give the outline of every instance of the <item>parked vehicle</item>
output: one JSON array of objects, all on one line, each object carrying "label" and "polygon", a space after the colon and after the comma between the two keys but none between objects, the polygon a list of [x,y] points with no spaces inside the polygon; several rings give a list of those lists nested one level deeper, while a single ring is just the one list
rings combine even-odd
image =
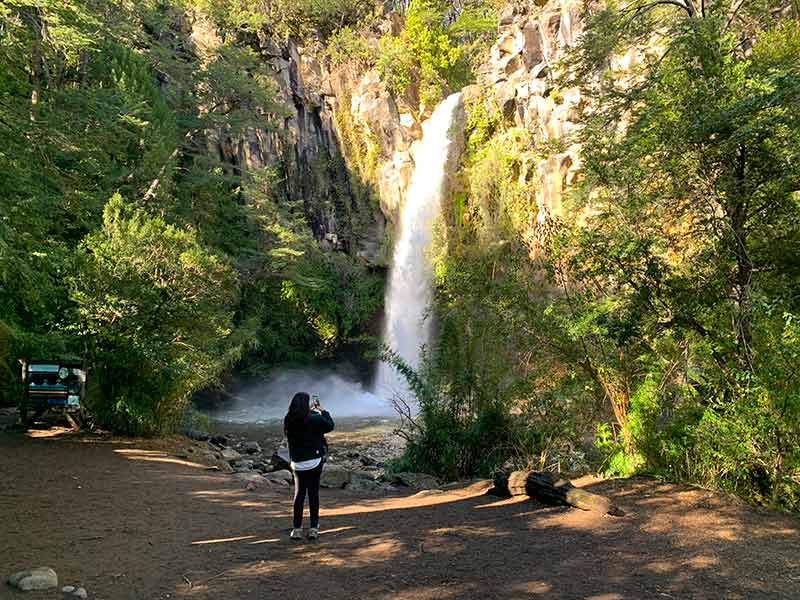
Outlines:
[{"label": "parked vehicle", "polygon": [[48,411],[63,415],[72,425],[80,425],[83,419],[83,409],[86,386],[86,367],[82,361],[44,361],[22,360],[22,369],[23,395],[19,408],[20,420],[27,425]]}]

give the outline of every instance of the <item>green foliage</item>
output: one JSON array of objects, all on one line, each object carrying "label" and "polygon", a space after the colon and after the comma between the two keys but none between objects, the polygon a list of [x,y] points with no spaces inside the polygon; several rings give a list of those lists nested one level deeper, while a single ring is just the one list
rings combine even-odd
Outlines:
[{"label": "green foliage", "polygon": [[492,8],[480,2],[455,8],[450,4],[436,0],[415,0],[410,3],[405,15],[404,28],[398,37],[387,35],[381,39],[377,65],[382,78],[391,92],[397,96],[407,95],[415,83],[417,99],[423,106],[433,108],[445,95],[457,91],[473,79],[473,68],[494,31],[496,19]]},{"label": "green foliage", "polygon": [[[273,74],[251,43],[258,32],[286,33],[290,25],[270,12],[277,4],[209,0],[196,3],[221,27],[222,45],[209,44],[198,57],[181,26],[184,4],[160,1],[96,3],[49,0],[41,2],[5,2],[0,13],[0,129],[6,142],[0,150],[0,388],[6,402],[18,392],[17,358],[85,357],[90,361],[90,404],[99,422],[130,433],[156,433],[177,424],[188,396],[234,366],[258,371],[277,363],[334,352],[371,318],[382,298],[381,278],[346,253],[322,253],[308,221],[334,215],[349,246],[362,229],[366,202],[350,209],[347,173],[322,151],[312,186],[323,200],[302,202],[288,166],[278,163],[252,173],[209,150],[216,144],[223,147],[283,119],[285,111],[276,101]],[[345,2],[284,6],[300,12],[329,23],[363,9],[367,4]],[[280,133],[270,131],[281,147]]]},{"label": "green foliage", "polygon": [[255,2],[240,0],[193,0],[194,5],[203,12],[211,17],[221,30],[232,33],[235,37],[239,32],[251,36],[265,31],[279,38],[294,36],[302,38],[315,35],[325,40],[342,28],[355,25],[361,20],[373,13],[375,5],[372,0],[280,0],[269,2],[262,0]]},{"label": "green foliage", "polygon": [[288,31],[293,35],[300,36],[315,32],[324,39],[340,28],[354,25],[364,17],[371,14],[374,8],[373,0],[285,0],[279,3],[285,15],[283,19],[287,26]]},{"label": "green foliage", "polygon": [[607,477],[628,477],[634,474],[641,465],[641,458],[637,455],[632,455],[613,433],[608,424],[599,422],[595,436],[595,446],[599,453],[598,469]]},{"label": "green foliage", "polygon": [[466,108],[467,118],[465,126],[465,136],[467,143],[465,163],[471,161],[480,149],[491,140],[496,131],[501,127],[501,117],[499,109],[487,98],[482,94],[473,97],[467,104]]},{"label": "green foliage", "polygon": [[[492,103],[478,96],[468,108],[463,187],[446,207],[433,254],[438,279],[434,311],[439,321],[440,344],[434,351],[437,406],[465,405],[474,416],[485,406],[498,406],[528,423],[518,459],[545,466],[582,453],[584,440],[594,432],[594,465],[606,474],[624,476],[643,471],[729,490],[756,502],[797,509],[800,382],[789,365],[797,362],[797,321],[800,278],[795,240],[800,238],[800,204],[797,200],[799,131],[798,23],[787,21],[770,28],[758,24],[759,12],[750,7],[728,24],[717,17],[720,5],[707,6],[708,15],[689,17],[671,6],[649,5],[646,9],[610,7],[590,18],[591,25],[568,61],[568,74],[557,90],[580,84],[588,107],[579,137],[538,145],[523,132],[504,127]],[[581,177],[560,214],[538,214],[531,166],[577,141],[583,145]],[[662,34],[659,52],[641,49],[633,65],[608,58],[652,37],[654,29]],[[447,432],[455,427],[433,419]]]},{"label": "green foliage", "polygon": [[397,96],[404,94],[412,82],[415,65],[413,58],[401,37],[386,36],[381,38],[377,64],[382,79],[391,93]]},{"label": "green foliage", "polygon": [[[342,152],[339,158],[345,164],[337,163],[332,166],[339,170],[346,168],[349,174],[349,188],[355,197],[359,207],[373,207],[379,202],[374,190],[377,186],[378,167],[381,156],[381,146],[377,136],[364,125],[355,122],[350,110],[337,110],[335,114],[336,129],[340,136],[339,141]],[[341,100],[345,106],[349,104],[350,98],[346,96]]]},{"label": "green foliage", "polygon": [[365,29],[363,25],[354,27],[346,26],[333,32],[326,42],[325,52],[333,68],[346,64],[354,65],[360,69],[368,69],[375,65],[378,53],[365,34]]},{"label": "green foliage", "polygon": [[[501,240],[514,231],[522,233],[527,227],[534,191],[531,183],[534,173],[523,171],[532,163],[532,135],[527,129],[513,128],[498,134],[480,148],[466,170],[469,181],[470,200],[476,217],[481,222],[476,227],[476,234],[487,242]],[[481,131],[476,131],[476,135],[482,135]]]},{"label": "green foliage", "polygon": [[74,282],[72,297],[80,317],[81,333],[91,344],[90,352],[101,393],[93,399],[92,409],[100,421],[133,433],[153,433],[175,422],[191,392],[210,382],[220,370],[219,347],[230,333],[237,288],[236,276],[228,264],[203,250],[192,231],[182,230],[127,206],[118,194],[106,204],[102,228],[88,236],[83,244],[82,267]]},{"label": "green foliage", "polygon": [[[794,492],[786,493],[787,474],[799,467],[785,440],[797,440],[797,419],[791,410],[775,411],[768,408],[779,398],[795,396],[800,388],[791,378],[778,388],[766,356],[792,354],[772,315],[795,314],[799,278],[785,242],[800,235],[800,213],[792,195],[799,175],[795,164],[800,133],[800,113],[794,100],[800,92],[796,61],[797,25],[783,25],[758,37],[750,59],[738,56],[733,35],[721,32],[714,18],[684,22],[673,30],[666,57],[646,70],[640,83],[626,92],[616,89],[599,95],[601,109],[588,121],[583,138],[586,151],[586,186],[593,195],[578,206],[592,206],[587,228],[575,229],[563,246],[578,248],[567,268],[581,281],[603,282],[603,293],[584,294],[589,306],[612,306],[603,322],[614,327],[601,332],[611,347],[637,358],[638,368],[629,360],[624,375],[629,387],[656,376],[664,389],[681,388],[678,393],[661,392],[629,397],[630,420],[620,424],[652,467],[750,495],[754,500],[793,505]],[[623,136],[606,126],[624,115],[631,121]],[[670,410],[664,432],[655,428],[654,415]],[[630,340],[645,341],[631,355]],[[705,410],[697,410],[697,398],[706,403]]]},{"label": "green foliage", "polygon": [[[406,420],[402,431],[407,439],[406,449],[402,458],[390,467],[396,471],[405,470],[429,473],[447,479],[456,479],[463,476],[478,475],[490,477],[515,449],[523,430],[520,423],[498,399],[471,397],[466,404],[440,368],[425,358],[419,372],[413,370],[394,353],[387,351],[382,358],[396,368],[406,379],[419,404],[419,414]],[[395,402],[404,403],[404,398],[397,398]]]}]

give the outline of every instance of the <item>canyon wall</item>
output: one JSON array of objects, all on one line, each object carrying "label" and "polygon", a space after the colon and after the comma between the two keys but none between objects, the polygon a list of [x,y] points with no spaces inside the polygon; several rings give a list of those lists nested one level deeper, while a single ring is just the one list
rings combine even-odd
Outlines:
[{"label": "canyon wall", "polygon": [[[230,165],[250,169],[281,164],[287,192],[292,200],[302,200],[312,232],[324,247],[349,252],[374,264],[386,262],[385,222],[396,222],[414,169],[414,159],[422,134],[423,114],[397,101],[389,92],[376,71],[347,66],[329,69],[319,44],[302,47],[292,40],[280,45],[265,37],[258,42],[260,56],[272,71],[278,100],[286,112],[268,117],[269,125],[234,138],[221,131],[209,134],[211,149]],[[465,90],[465,98],[480,93],[500,111],[507,124],[530,129],[537,144],[551,144],[554,151],[526,170],[537,179],[534,218],[541,222],[561,211],[562,195],[581,165],[577,146],[559,142],[577,127],[583,100],[578,89],[557,89],[553,83],[560,60],[581,33],[583,3],[579,0],[551,0],[521,8],[510,4],[500,12],[497,39],[478,71],[477,83]],[[207,22],[200,17],[194,19],[192,35],[199,49],[213,37]],[[402,17],[388,12],[380,26],[383,31],[398,29]]]}]

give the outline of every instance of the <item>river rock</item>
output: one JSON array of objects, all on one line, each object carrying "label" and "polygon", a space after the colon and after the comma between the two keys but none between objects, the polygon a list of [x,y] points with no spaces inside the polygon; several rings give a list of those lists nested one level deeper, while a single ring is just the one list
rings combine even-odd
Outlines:
[{"label": "river rock", "polygon": [[196,441],[207,441],[210,439],[210,435],[206,432],[201,431],[193,429],[187,430],[185,435],[189,438]]},{"label": "river rock", "polygon": [[228,437],[224,435],[214,436],[209,439],[210,443],[222,448],[229,445],[229,441]]},{"label": "river rock", "polygon": [[8,579],[8,583],[12,586],[22,591],[45,590],[58,587],[58,578],[56,573],[52,568],[46,567],[38,567],[33,569],[22,571],[14,574]]},{"label": "river rock", "polygon": [[290,469],[290,457],[288,448],[281,447],[276,450],[272,455],[270,461],[272,465],[274,470]]},{"label": "river rock", "polygon": [[220,455],[222,459],[228,461],[232,463],[240,459],[241,459],[241,454],[232,448],[226,447],[221,450]]},{"label": "river rock", "polygon": [[432,476],[420,473],[401,472],[394,474],[391,481],[417,490],[433,489],[438,488],[439,484],[438,480]]},{"label": "river rock", "polygon": [[279,483],[292,483],[294,479],[293,473],[288,470],[284,469],[264,474],[263,477],[269,481]]},{"label": "river rock", "polygon": [[261,452],[261,448],[257,441],[245,441],[240,444],[242,451],[248,454],[255,454]]},{"label": "river rock", "polygon": [[210,471],[216,471],[224,473],[234,473],[234,468],[226,461],[221,460],[217,459],[212,460],[206,462],[209,466],[206,469]]},{"label": "river rock", "polygon": [[363,454],[359,457],[359,460],[363,466],[377,466],[377,461],[369,455]]},{"label": "river rock", "polygon": [[323,470],[321,478],[321,486],[327,488],[342,488],[351,481],[351,471],[335,465],[328,464]]},{"label": "river rock", "polygon": [[380,491],[383,489],[380,483],[375,480],[370,473],[362,471],[355,471],[351,473],[350,481],[346,486],[346,488],[354,491],[368,491],[366,492]]},{"label": "river rock", "polygon": [[238,480],[244,483],[243,488],[248,491],[253,491],[270,485],[270,482],[261,475],[257,473],[237,473],[233,476]]}]

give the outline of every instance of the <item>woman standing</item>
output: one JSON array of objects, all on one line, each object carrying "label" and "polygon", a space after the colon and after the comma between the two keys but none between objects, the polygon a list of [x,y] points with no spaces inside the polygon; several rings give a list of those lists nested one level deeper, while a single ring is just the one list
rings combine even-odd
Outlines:
[{"label": "woman standing", "polygon": [[290,537],[294,540],[302,539],[302,520],[306,493],[309,499],[310,525],[308,532],[308,539],[317,539],[319,532],[319,487],[323,461],[327,446],[324,435],[334,429],[334,423],[329,413],[322,408],[317,397],[312,401],[307,393],[301,392],[294,395],[284,421],[284,429],[288,442],[292,469],[294,473],[295,490],[293,508],[293,527]]}]

